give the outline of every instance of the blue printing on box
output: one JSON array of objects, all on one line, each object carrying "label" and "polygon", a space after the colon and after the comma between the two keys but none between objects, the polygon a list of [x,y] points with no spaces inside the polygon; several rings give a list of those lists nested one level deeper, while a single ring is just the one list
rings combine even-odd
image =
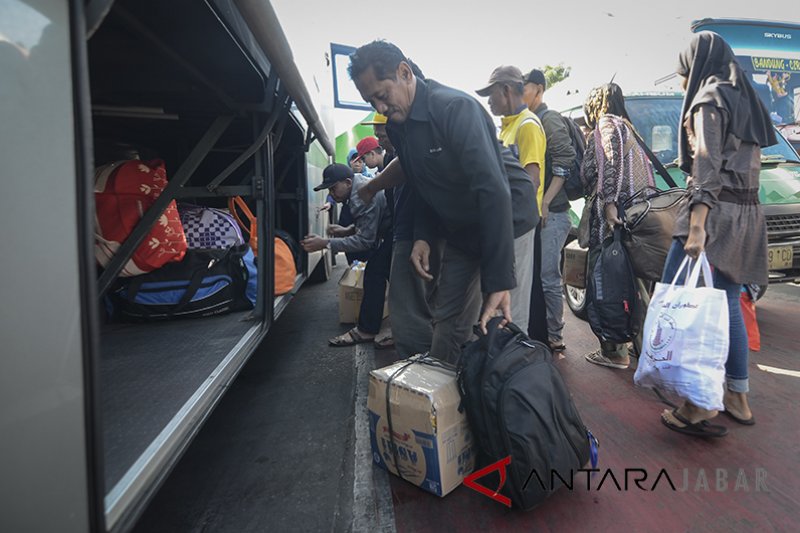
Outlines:
[{"label": "blue printing on box", "polygon": [[[442,496],[442,487],[438,457],[438,449],[436,445],[436,436],[421,432],[414,431],[415,440],[422,448],[426,463],[426,472],[425,477],[420,487],[438,496]],[[386,443],[384,456],[378,447],[377,424],[380,419],[379,415],[370,410],[369,417],[370,437],[373,459],[378,466],[388,471],[388,463],[394,464],[393,454],[391,453],[390,442]],[[419,460],[416,451],[403,446],[399,440],[395,438],[395,443],[398,447],[398,468],[403,469],[403,462],[410,462],[415,466]]]}]

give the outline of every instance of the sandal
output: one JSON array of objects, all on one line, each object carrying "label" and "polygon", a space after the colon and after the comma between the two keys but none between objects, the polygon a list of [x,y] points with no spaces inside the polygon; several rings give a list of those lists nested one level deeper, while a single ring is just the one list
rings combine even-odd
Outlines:
[{"label": "sandal", "polygon": [[618,369],[627,369],[629,365],[629,360],[624,363],[615,362],[615,361],[602,354],[602,350],[597,350],[585,355],[585,359],[591,363],[607,367]]},{"label": "sandal", "polygon": [[342,335],[329,339],[329,345],[339,347],[352,346],[358,344],[365,343],[373,341],[374,337],[364,337],[359,334],[357,328],[353,328]]},{"label": "sandal", "polygon": [[755,424],[755,420],[753,416],[748,419],[739,418],[728,410],[721,411],[736,422],[742,425],[751,426]]},{"label": "sandal", "polygon": [[384,349],[393,348],[395,344],[393,337],[390,332],[385,335],[380,337],[380,339],[377,335],[374,339],[374,345],[376,349]]},{"label": "sandal", "polygon": [[714,425],[705,420],[696,423],[692,423],[677,412],[677,408],[672,410],[670,414],[680,423],[684,424],[683,427],[675,425],[667,420],[662,413],[661,419],[662,423],[668,428],[677,432],[688,435],[702,437],[722,437],[727,435],[728,431],[726,427],[719,425]]},{"label": "sandal", "polygon": [[561,342],[548,341],[549,346],[552,352],[555,353],[560,353],[565,351],[566,350],[566,346]]}]

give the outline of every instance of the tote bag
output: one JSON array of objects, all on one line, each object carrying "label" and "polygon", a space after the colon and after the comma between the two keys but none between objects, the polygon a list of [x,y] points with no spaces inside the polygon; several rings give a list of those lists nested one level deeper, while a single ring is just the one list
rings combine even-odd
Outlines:
[{"label": "tote bag", "polygon": [[[689,256],[685,258],[670,284],[657,283],[649,305],[643,332],[642,352],[634,378],[636,385],[644,387],[655,387],[672,392],[698,406],[710,410],[723,410],[724,369],[729,347],[729,318],[726,292],[713,288],[711,269],[705,253],[702,253],[691,269]],[[677,281],[684,270],[691,270],[685,285],[677,285]],[[698,286],[701,270],[706,286]]]}]

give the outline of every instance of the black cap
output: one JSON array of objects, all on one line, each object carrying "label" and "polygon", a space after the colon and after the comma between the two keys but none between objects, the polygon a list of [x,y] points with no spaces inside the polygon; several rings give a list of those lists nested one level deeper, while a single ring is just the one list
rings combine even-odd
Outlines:
[{"label": "black cap", "polygon": [[541,70],[537,69],[532,69],[529,73],[525,75],[524,79],[525,83],[530,83],[542,85],[545,90],[547,89],[547,83],[544,74]]},{"label": "black cap", "polygon": [[326,167],[323,172],[323,181],[321,184],[314,188],[314,191],[320,191],[329,188],[338,182],[349,178],[352,179],[354,175],[352,170],[349,166],[339,163],[335,163]]}]

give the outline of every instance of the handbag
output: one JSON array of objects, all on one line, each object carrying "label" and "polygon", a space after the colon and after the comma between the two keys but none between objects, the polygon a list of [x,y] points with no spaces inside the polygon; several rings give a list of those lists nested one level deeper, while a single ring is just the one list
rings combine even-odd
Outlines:
[{"label": "handbag", "polygon": [[[642,351],[634,378],[636,385],[644,387],[654,387],[672,392],[706,410],[722,410],[726,363],[729,347],[729,316],[726,292],[713,287],[711,268],[703,251],[691,271],[686,284],[681,286],[676,283],[683,270],[690,270],[690,257],[685,257],[671,283],[657,283],[649,304],[643,332]],[[701,270],[703,275],[705,286],[698,286]]]},{"label": "handbag", "polygon": [[678,188],[674,188],[663,191],[650,187],[646,187],[639,191],[624,202],[618,210],[625,230],[623,242],[629,254],[636,277],[650,281],[660,281],[667,255],[672,243],[675,223],[680,210],[687,200],[687,190]]}]

